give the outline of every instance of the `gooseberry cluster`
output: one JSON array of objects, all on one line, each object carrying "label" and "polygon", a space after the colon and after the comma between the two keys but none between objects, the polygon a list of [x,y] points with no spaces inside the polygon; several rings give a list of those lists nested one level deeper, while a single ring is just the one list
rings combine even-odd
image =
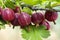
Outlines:
[{"label": "gooseberry cluster", "polygon": [[16,7],[15,9],[8,8],[2,9],[0,6],[0,15],[4,21],[8,21],[11,22],[12,25],[16,26],[20,26],[24,28],[26,26],[30,26],[28,25],[32,23],[36,25],[36,26],[41,25],[47,26],[46,27],[46,29],[49,30],[50,28],[50,23],[49,25],[48,21],[53,22],[55,23],[53,24],[57,24],[55,22],[56,18],[57,20],[58,14],[56,11],[46,10],[45,14],[40,13],[42,12],[36,12],[31,14],[33,15],[29,15],[29,14],[25,12],[21,12],[20,7]]}]

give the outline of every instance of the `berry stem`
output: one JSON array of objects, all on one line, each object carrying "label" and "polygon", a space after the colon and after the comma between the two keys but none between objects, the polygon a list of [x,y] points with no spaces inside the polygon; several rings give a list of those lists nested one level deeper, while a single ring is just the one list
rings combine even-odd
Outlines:
[{"label": "berry stem", "polygon": [[11,27],[11,23],[7,21],[6,21],[9,26],[10,27]]},{"label": "berry stem", "polygon": [[13,26],[13,30],[15,28],[14,24]]},{"label": "berry stem", "polygon": [[28,31],[30,31],[31,30],[29,25],[28,27]]},{"label": "berry stem", "polygon": [[21,13],[20,6],[19,8],[19,13]]},{"label": "berry stem", "polygon": [[55,23],[57,22],[53,21],[54,24],[57,24]]},{"label": "berry stem", "polygon": [[40,24],[36,24],[36,29],[39,25]]}]

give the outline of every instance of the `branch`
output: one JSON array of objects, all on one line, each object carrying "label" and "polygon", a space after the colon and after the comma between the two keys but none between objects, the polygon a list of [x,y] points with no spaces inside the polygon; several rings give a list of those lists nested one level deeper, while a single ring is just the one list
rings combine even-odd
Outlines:
[{"label": "branch", "polygon": [[21,8],[26,7],[27,7],[34,11],[35,9],[35,11],[38,10],[50,10],[58,12],[60,12],[60,10],[51,9],[47,8],[43,9],[44,8],[32,8],[34,7],[30,5],[26,5],[25,4],[21,5],[23,7]]}]

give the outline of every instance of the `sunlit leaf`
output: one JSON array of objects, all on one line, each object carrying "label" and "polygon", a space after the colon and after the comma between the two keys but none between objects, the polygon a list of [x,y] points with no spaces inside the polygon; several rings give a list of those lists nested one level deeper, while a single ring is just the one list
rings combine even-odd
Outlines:
[{"label": "sunlit leaf", "polygon": [[42,38],[48,38],[50,35],[50,33],[47,29],[46,31],[44,26],[40,26],[37,28],[34,26],[30,26],[30,31],[25,31],[29,29],[27,28],[28,29],[23,29],[22,33],[24,34],[22,34],[23,38],[25,38],[27,40],[42,40]]},{"label": "sunlit leaf", "polygon": [[15,4],[11,1],[6,1],[5,4],[5,6],[13,9],[15,8]]},{"label": "sunlit leaf", "polygon": [[23,2],[30,5],[34,5],[38,3],[38,0],[22,0]]},{"label": "sunlit leaf", "polygon": [[23,11],[31,15],[32,15],[32,10],[26,7],[24,7],[22,11]]}]

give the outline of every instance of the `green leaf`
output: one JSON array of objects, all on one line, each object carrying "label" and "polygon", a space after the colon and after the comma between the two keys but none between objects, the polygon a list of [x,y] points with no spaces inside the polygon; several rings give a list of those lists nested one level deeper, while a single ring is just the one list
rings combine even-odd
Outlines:
[{"label": "green leaf", "polygon": [[6,1],[5,4],[6,7],[14,9],[15,7],[15,6],[14,2],[10,1]]},{"label": "green leaf", "polygon": [[60,2],[60,0],[52,0],[50,1],[55,1]]},{"label": "green leaf", "polygon": [[3,9],[5,7],[4,2],[4,0],[0,0],[0,5]]},{"label": "green leaf", "polygon": [[38,0],[22,0],[22,2],[26,3],[24,4],[34,5],[38,3]]},{"label": "green leaf", "polygon": [[51,8],[51,3],[52,2],[48,1],[47,5],[44,6],[47,8]]},{"label": "green leaf", "polygon": [[0,25],[0,29],[4,29],[6,27],[4,25]]},{"label": "green leaf", "polygon": [[22,31],[23,35],[22,33],[23,38],[25,38],[27,40],[42,40],[42,38],[46,38],[50,36],[50,33],[47,29],[46,31],[44,26],[40,26],[36,28],[36,26],[30,26],[30,30],[28,32],[28,27],[27,27],[24,29]]},{"label": "green leaf", "polygon": [[27,7],[24,7],[22,11],[27,13],[31,15],[32,15],[32,10]]},{"label": "green leaf", "polygon": [[58,2],[54,1],[55,2],[51,2],[51,7],[54,7],[58,5]]},{"label": "green leaf", "polygon": [[0,18],[0,25],[2,25],[6,24],[6,22]]},{"label": "green leaf", "polygon": [[18,6],[20,6],[21,0],[14,0],[15,4]]},{"label": "green leaf", "polygon": [[50,33],[49,35],[50,32],[46,30],[42,30],[41,29],[40,34],[43,38],[45,38],[49,37]]},{"label": "green leaf", "polygon": [[5,21],[0,18],[0,28],[2,29],[6,27],[4,25],[7,23]]},{"label": "green leaf", "polygon": [[2,6],[2,4],[1,0],[0,1],[0,6]]}]

